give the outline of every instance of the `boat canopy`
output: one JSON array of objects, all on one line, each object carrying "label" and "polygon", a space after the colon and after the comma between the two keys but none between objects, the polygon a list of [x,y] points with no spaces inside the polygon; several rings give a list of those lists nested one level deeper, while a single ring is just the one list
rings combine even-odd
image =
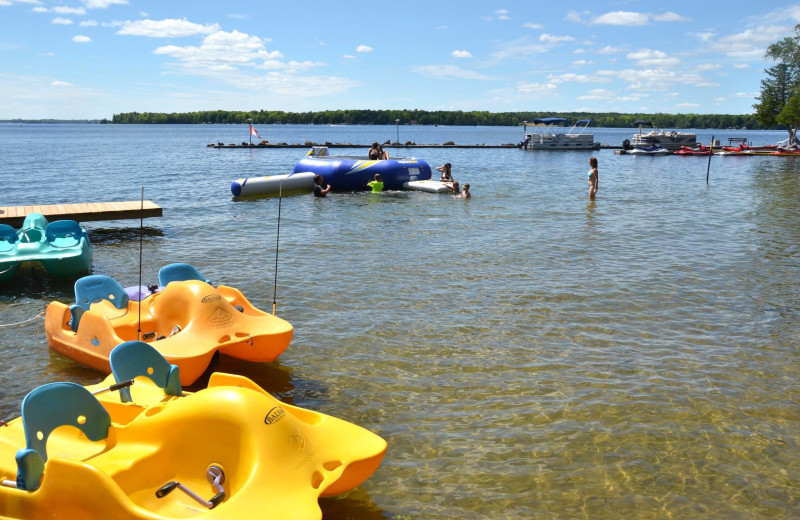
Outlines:
[{"label": "boat canopy", "polygon": [[587,125],[591,123],[591,120],[589,119],[583,119],[576,122],[575,125],[583,124],[587,124]]},{"label": "boat canopy", "polygon": [[651,127],[653,126],[651,121],[643,120],[635,120],[633,124],[634,127],[647,126]]},{"label": "boat canopy", "polygon": [[532,120],[533,124],[543,124],[550,125],[559,123],[564,124],[567,122],[566,118],[539,118]]}]

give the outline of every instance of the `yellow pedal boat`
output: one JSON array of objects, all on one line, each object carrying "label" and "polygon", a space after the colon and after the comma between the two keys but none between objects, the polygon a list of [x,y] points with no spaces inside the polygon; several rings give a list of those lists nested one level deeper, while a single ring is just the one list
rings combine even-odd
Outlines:
[{"label": "yellow pedal boat", "polygon": [[169,281],[162,289],[138,301],[131,299],[125,289],[114,279],[104,275],[92,275],[80,279],[75,283],[76,303],[70,306],[59,302],[51,302],[46,309],[45,330],[48,343],[52,349],[78,362],[106,373],[110,372],[109,355],[115,346],[126,341],[142,340],[152,344],[169,362],[180,366],[182,385],[190,385],[204,373],[216,352],[252,362],[267,362],[275,360],[288,346],[293,334],[293,326],[286,321],[255,308],[239,290],[224,285],[216,287],[197,279]]},{"label": "yellow pedal boat", "polygon": [[159,519],[201,518],[210,520],[221,519],[273,518],[282,520],[321,519],[318,497],[339,494],[358,486],[379,467],[388,445],[381,437],[365,429],[330,416],[281,403],[248,378],[218,373],[211,375],[208,388],[194,393],[183,393],[178,382],[178,368],[167,363],[150,345],[135,340],[119,346],[111,355],[114,374],[98,385],[84,387],[74,383],[50,383],[33,390],[22,402],[22,416],[0,426],[0,517],[7,519]]}]

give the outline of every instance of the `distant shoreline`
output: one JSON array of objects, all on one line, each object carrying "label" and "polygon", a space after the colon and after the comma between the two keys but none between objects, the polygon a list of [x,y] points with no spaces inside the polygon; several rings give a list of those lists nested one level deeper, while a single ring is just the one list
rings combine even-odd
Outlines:
[{"label": "distant shoreline", "polygon": [[115,114],[110,118],[78,120],[38,119],[3,119],[0,123],[21,124],[55,123],[92,124],[249,124],[257,125],[280,124],[323,125],[372,125],[395,126],[417,125],[426,126],[531,126],[534,120],[547,117],[567,119],[567,127],[583,119],[591,120],[591,127],[614,128],[632,128],[636,120],[648,120],[660,128],[705,129],[758,129],[779,130],[780,126],[764,127],[758,123],[754,114],[689,114],[597,112],[539,112],[527,111],[505,112],[469,111],[382,110],[343,109],[312,112],[290,112],[271,110],[232,111],[224,110],[210,110],[180,113],[132,112]]}]

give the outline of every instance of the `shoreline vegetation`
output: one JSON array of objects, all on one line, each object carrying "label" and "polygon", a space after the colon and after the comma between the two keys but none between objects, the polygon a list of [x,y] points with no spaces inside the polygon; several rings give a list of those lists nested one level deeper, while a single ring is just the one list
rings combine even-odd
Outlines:
[{"label": "shoreline vegetation", "polygon": [[637,119],[647,119],[660,128],[739,129],[783,129],[782,125],[765,126],[759,123],[753,114],[740,115],[716,114],[617,113],[613,112],[596,113],[582,112],[509,112],[461,111],[387,110],[334,110],[314,112],[292,112],[259,110],[247,111],[212,110],[181,113],[134,112],[114,114],[112,119],[74,120],[41,119],[37,120],[18,119],[0,120],[1,123],[24,124],[49,123],[106,124],[248,124],[309,124],[332,125],[397,125],[494,126],[518,126],[537,118],[548,117],[564,117],[570,125],[581,119],[591,119],[593,127],[616,128],[630,128]]}]

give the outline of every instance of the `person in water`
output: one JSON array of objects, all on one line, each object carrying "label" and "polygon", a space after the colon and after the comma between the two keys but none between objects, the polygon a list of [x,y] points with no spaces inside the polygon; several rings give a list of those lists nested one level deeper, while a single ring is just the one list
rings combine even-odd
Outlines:
[{"label": "person in water", "polygon": [[465,183],[462,190],[461,194],[456,196],[456,198],[469,198],[472,196],[471,195],[469,191],[470,185],[469,183]]},{"label": "person in water", "polygon": [[448,162],[441,166],[436,169],[441,172],[440,182],[447,182],[452,183],[453,179],[451,169],[451,164]]},{"label": "person in water", "polygon": [[384,150],[380,144],[378,146],[378,152],[379,152],[378,156],[379,160],[388,160],[389,156],[388,151]]},{"label": "person in water", "polygon": [[317,174],[314,177],[315,184],[313,193],[315,197],[325,197],[331,189],[330,185],[326,183],[322,175]]},{"label": "person in water", "polygon": [[368,156],[369,160],[379,160],[380,158],[380,149],[379,144],[375,140],[368,152]]},{"label": "person in water", "polygon": [[594,201],[598,187],[598,160],[594,157],[589,158],[589,163],[591,168],[588,174],[589,194],[589,198]]},{"label": "person in water", "polygon": [[375,173],[374,180],[367,184],[371,189],[373,193],[379,193],[383,190],[384,184],[380,175]]}]

